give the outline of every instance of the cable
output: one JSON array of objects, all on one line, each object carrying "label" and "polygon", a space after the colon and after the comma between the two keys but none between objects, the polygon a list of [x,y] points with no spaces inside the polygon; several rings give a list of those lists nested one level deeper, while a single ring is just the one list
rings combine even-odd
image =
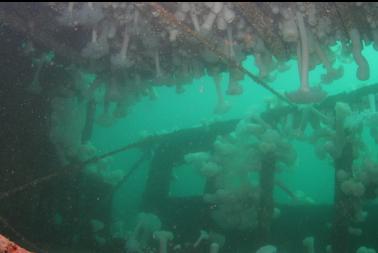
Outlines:
[{"label": "cable", "polygon": [[97,162],[103,159],[125,151],[134,148],[141,148],[152,143],[160,138],[162,138],[166,135],[161,135],[159,136],[151,136],[146,138],[141,141],[132,143],[125,146],[92,158],[90,158],[84,161],[76,161],[57,169],[57,172],[52,173],[48,175],[35,179],[29,182],[14,188],[8,191],[0,193],[0,200],[7,198],[15,194],[36,186],[43,183],[51,180],[57,177],[74,171],[78,171],[85,167],[86,165]]}]

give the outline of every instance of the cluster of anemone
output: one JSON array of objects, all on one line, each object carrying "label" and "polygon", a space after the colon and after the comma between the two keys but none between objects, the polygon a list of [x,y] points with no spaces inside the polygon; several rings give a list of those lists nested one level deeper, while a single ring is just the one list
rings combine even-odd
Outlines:
[{"label": "cluster of anemone", "polygon": [[[285,165],[285,167],[292,165],[296,157],[289,140],[281,136],[291,136],[286,131],[291,129],[288,125],[293,123],[285,122],[278,124],[273,128],[260,118],[253,116],[253,117],[240,121],[234,131],[229,134],[217,137],[210,152],[189,153],[185,158],[187,162],[191,163],[202,175],[206,177],[213,187],[212,192],[206,192],[203,197],[204,201],[212,206],[212,217],[219,226],[225,229],[243,229],[257,227],[257,212],[260,196],[258,186],[254,186],[249,179],[251,173],[261,170],[263,158],[268,155],[276,160],[277,165]],[[301,112],[301,131],[305,131],[309,119],[318,117],[318,122],[312,128],[312,136],[308,139],[314,144],[317,155],[322,159],[327,157],[335,161],[341,158],[343,149],[346,144],[353,146],[353,167],[351,171],[346,171],[338,168],[335,175],[338,189],[342,195],[354,200],[352,223],[348,229],[350,235],[359,236],[364,232],[358,227],[358,223],[365,220],[367,214],[362,209],[361,203],[363,199],[374,199],[378,193],[378,181],[374,179],[378,174],[377,161],[371,159],[371,154],[367,152],[367,148],[362,137],[364,126],[372,129],[376,118],[375,97],[369,94],[368,99],[368,109],[359,114],[346,103],[336,102],[332,115],[325,115],[313,108],[307,107]],[[308,239],[305,245],[310,245],[312,240]],[[253,217],[245,221],[244,216]]]},{"label": "cluster of anemone", "polygon": [[203,201],[213,207],[211,214],[212,219],[224,230],[231,229],[245,230],[257,228],[257,214],[259,197],[258,188],[254,186],[246,186],[243,188],[239,188],[232,190],[219,189],[214,193],[208,193],[203,196]]},{"label": "cluster of anemone", "polygon": [[[111,186],[116,186],[123,178],[126,173],[122,170],[113,168],[113,159],[110,157],[99,160],[95,163],[92,163],[86,166],[84,171],[87,176],[91,176],[97,178],[101,181]],[[88,142],[81,145],[75,157],[81,161],[85,161],[91,158],[98,154],[98,150],[92,143]]]},{"label": "cluster of anemone", "polygon": [[203,199],[205,202],[214,207],[211,212],[213,220],[221,227],[231,229],[251,229],[256,228],[257,224],[258,208],[259,204],[260,190],[252,181],[252,176],[261,169],[263,161],[266,157],[270,157],[277,162],[271,166],[276,166],[280,168],[292,166],[296,159],[296,153],[292,147],[290,141],[282,136],[279,132],[270,128],[267,124],[257,117],[254,117],[240,121],[234,131],[227,135],[217,137],[210,152],[189,153],[185,157],[186,162],[190,164],[202,175],[207,178],[207,182],[213,186],[213,190],[204,194]]},{"label": "cluster of anemone", "polygon": [[[298,62],[300,89],[286,94],[289,99],[297,103],[309,103],[318,102],[325,98],[326,94],[319,86],[310,85],[309,71],[318,65],[322,65],[326,72],[321,76],[322,84],[330,84],[344,75],[342,66],[334,67],[335,58],[353,58],[357,65],[356,75],[359,80],[367,80],[370,75],[369,64],[362,53],[363,45],[373,42],[375,47],[378,40],[377,23],[374,19],[377,8],[375,4],[363,3],[351,6],[343,4],[291,3],[266,3],[259,5],[268,21],[266,29],[275,31],[273,40],[284,45],[279,57],[271,38],[257,31],[263,31],[264,27],[259,23],[251,24],[252,20],[244,13],[240,4],[225,2],[176,2],[160,4],[165,8],[180,22],[202,37],[210,41],[215,50],[221,52],[229,59],[241,65],[248,55],[254,55],[259,78],[267,82],[274,80],[276,71],[282,71],[287,69],[285,62],[294,57]],[[162,14],[147,3],[89,3],[49,3],[50,7],[57,12],[57,20],[60,25],[73,29],[80,27],[88,32],[87,43],[81,49],[81,56],[100,66],[105,63],[115,70],[128,72],[131,76],[124,80],[126,86],[149,93],[149,86],[162,85],[175,86],[178,93],[184,92],[184,86],[207,73],[214,78],[218,100],[214,113],[226,113],[230,106],[224,99],[220,85],[220,73],[226,71],[230,73],[227,91],[227,95],[238,95],[244,92],[240,83],[244,78],[244,74],[234,67],[222,61],[214,51],[209,49],[206,45],[202,45],[174,23],[166,21]],[[348,16],[352,10],[365,14],[358,18],[349,18],[353,21],[343,25],[343,19],[336,18],[337,10]],[[341,52],[334,52],[331,48],[339,42],[342,46]],[[114,114],[122,116],[126,114],[124,109],[120,107],[120,112]],[[107,117],[100,120],[105,124],[109,123]],[[107,84],[109,90],[115,88]],[[364,31],[361,27],[368,27]]]},{"label": "cluster of anemone", "polygon": [[323,159],[328,156],[334,160],[339,159],[341,156],[344,145],[348,142],[352,144],[354,149],[354,168],[352,172],[347,172],[341,169],[338,170],[336,174],[336,179],[339,183],[341,190],[344,194],[358,198],[363,197],[365,193],[366,183],[361,179],[365,178],[368,173],[374,172],[374,167],[372,162],[367,162],[364,151],[366,147],[362,140],[363,122],[365,118],[354,113],[348,104],[340,102],[335,104],[335,109],[334,124],[320,127],[315,135],[315,152],[320,159]]},{"label": "cluster of anemone", "polygon": [[74,97],[64,98],[66,97],[56,97],[52,99],[51,104],[52,112],[50,116],[50,141],[56,146],[56,150],[61,162],[64,163],[68,163],[72,159],[77,157],[82,147],[81,139],[82,135],[82,130],[85,124],[85,111],[86,109],[84,104],[80,103],[78,98]]},{"label": "cluster of anemone", "polygon": [[198,238],[192,243],[187,242],[184,244],[175,243],[175,235],[170,231],[161,229],[163,225],[159,217],[152,213],[148,213],[140,212],[138,215],[135,227],[126,237],[126,241],[125,248],[127,252],[141,253],[144,252],[154,252],[165,253],[174,251],[177,252],[197,251],[200,247],[202,249],[207,248],[206,252],[214,253],[218,253],[225,243],[226,238],[223,235],[213,231],[209,231],[201,230]]},{"label": "cluster of anemone", "polygon": [[333,159],[338,159],[341,155],[342,149],[346,142],[351,142],[357,149],[362,147],[363,145],[361,137],[362,130],[362,126],[360,121],[354,118],[355,115],[352,111],[351,107],[347,103],[341,102],[337,102],[334,108],[334,117],[327,122],[327,124],[320,125],[318,129],[315,129],[313,138],[312,140],[315,145],[315,151],[319,159],[323,159],[327,157],[331,157]]},{"label": "cluster of anemone", "polygon": [[137,218],[137,222],[135,227],[131,234],[127,240],[125,247],[128,252],[135,252],[133,253],[142,252],[147,248],[152,240],[153,240],[154,234],[160,231],[162,224],[159,218],[155,215],[151,213],[140,213]]},{"label": "cluster of anemone", "polygon": [[355,161],[353,168],[353,175],[344,175],[344,181],[342,186],[346,187],[351,188],[351,182],[354,182],[354,188],[356,188],[358,183],[361,192],[358,196],[362,196],[369,199],[372,199],[378,196],[378,182],[377,178],[378,172],[378,162],[370,157],[370,156],[366,154],[361,154],[359,159]]},{"label": "cluster of anemone", "polygon": [[353,201],[352,209],[353,213],[351,219],[352,222],[348,228],[348,233],[354,236],[359,236],[363,233],[362,229],[358,228],[358,223],[362,222],[366,219],[367,213],[362,210],[362,204],[363,200],[376,198],[378,191],[378,181],[376,180],[378,173],[377,161],[371,158],[374,150],[370,150],[364,141],[363,134],[364,128],[372,128],[372,123],[375,119],[376,115],[375,106],[375,97],[369,94],[368,98],[369,104],[368,109],[361,112],[354,111],[347,103],[337,102],[334,108],[334,115],[330,121],[326,124],[319,125],[314,131],[314,135],[312,139],[315,145],[315,152],[320,159],[329,158],[336,162],[341,159],[345,159],[343,152],[346,145],[352,146],[353,152],[353,157],[348,157],[353,160],[351,171],[346,168],[336,168],[335,178],[337,189],[341,195]]}]

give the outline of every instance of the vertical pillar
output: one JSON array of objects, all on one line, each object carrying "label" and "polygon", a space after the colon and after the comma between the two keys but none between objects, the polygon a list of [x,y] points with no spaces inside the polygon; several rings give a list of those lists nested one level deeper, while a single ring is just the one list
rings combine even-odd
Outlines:
[{"label": "vertical pillar", "polygon": [[335,174],[335,184],[334,182],[335,190],[334,208],[333,227],[332,236],[331,240],[333,253],[348,253],[352,252],[349,246],[349,237],[348,228],[350,224],[351,219],[354,215],[354,205],[353,197],[349,196],[345,194],[341,191],[340,183],[337,179],[336,174],[337,176],[338,171],[343,170],[348,173],[352,173],[353,153],[353,147],[352,143],[348,142],[344,146],[340,156],[334,160]]},{"label": "vertical pillar", "polygon": [[269,243],[271,231],[271,227],[273,215],[274,205],[273,193],[274,189],[274,176],[276,161],[275,157],[273,153],[269,153],[264,155],[262,162],[262,165],[260,173],[260,204],[258,214],[258,231],[260,239],[259,241],[261,245]]}]

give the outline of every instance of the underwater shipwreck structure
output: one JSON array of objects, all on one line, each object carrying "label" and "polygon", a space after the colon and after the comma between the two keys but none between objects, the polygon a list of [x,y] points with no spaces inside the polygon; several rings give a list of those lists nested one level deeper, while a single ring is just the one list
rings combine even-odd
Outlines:
[{"label": "underwater shipwreck structure", "polygon": [[[367,130],[371,139],[378,143],[377,83],[348,92],[330,96],[319,86],[310,86],[309,71],[322,64],[326,72],[320,77],[323,86],[343,77],[343,67],[333,67],[334,60],[357,63],[356,77],[363,82],[373,74],[362,51],[364,45],[371,44],[378,48],[377,3],[345,3],[341,2],[305,3],[243,3],[239,2],[189,3],[73,3],[42,3],[3,3],[0,9],[0,23],[24,39],[23,54],[35,60],[32,82],[24,89],[34,96],[47,97],[50,104],[50,140],[56,151],[55,158],[62,166],[46,164],[31,178],[5,170],[0,177],[5,180],[0,195],[4,217],[0,221],[5,231],[36,251],[40,251],[14,228],[23,223],[35,228],[46,222],[49,213],[58,211],[68,220],[66,230],[47,226],[40,234],[27,237],[39,242],[46,238],[51,242],[74,241],[102,252],[150,252],[157,238],[159,252],[230,252],[236,249],[242,252],[277,252],[271,244],[286,245],[276,236],[286,232],[293,240],[308,232],[303,227],[312,225],[320,236],[315,239],[322,244],[316,247],[319,252],[350,253],[376,252],[363,246],[364,242],[352,236],[362,233],[372,235],[368,239],[374,242],[374,216],[369,224],[361,225],[367,213],[377,211],[377,206],[365,206],[378,196],[378,161],[370,156],[363,141],[362,133]],[[253,115],[241,120],[231,120],[147,137],[108,153],[97,155],[95,148],[89,145],[94,123],[109,127],[119,118],[127,117],[128,108],[145,96],[155,99],[154,87],[166,85],[181,93],[194,79],[207,74],[213,78],[217,97],[214,113],[221,114],[229,110],[220,86],[222,72],[230,72],[226,94],[234,96],[244,93],[240,82],[247,77],[251,85],[259,85],[273,94],[278,100],[259,115]],[[273,192],[277,187],[295,201],[299,198],[289,187],[275,179],[276,172],[294,165],[297,156],[292,140],[310,142],[320,159],[331,159],[334,169],[334,202],[332,206],[276,205]],[[92,215],[105,222],[109,220],[112,194],[130,179],[145,160],[149,160],[149,170],[136,229],[126,238],[112,238],[110,230],[97,220],[88,220]],[[174,167],[189,163],[206,178],[204,194],[199,197],[173,197],[168,193]],[[108,184],[99,177],[107,158],[130,149],[142,150],[140,159],[114,184]],[[289,59],[297,59],[300,82],[298,90],[282,94],[269,85],[274,78],[273,71],[285,71]],[[299,247],[286,242],[287,247],[297,251],[314,252],[314,237],[306,237]],[[259,74],[254,74],[241,65],[248,55],[254,55]],[[324,216],[332,217],[330,228],[326,231],[315,223],[324,223]],[[82,80],[81,72],[92,73],[93,77],[89,85]],[[251,185],[248,179],[250,173],[258,174],[258,186]],[[30,210],[15,211],[22,202],[28,204]],[[302,213],[308,218],[304,225],[295,219]],[[290,232],[290,226],[303,226],[299,233]],[[280,212],[288,214],[287,219],[274,220]],[[195,237],[202,228],[213,230],[210,235],[203,230],[197,241]],[[51,222],[60,223],[62,218],[56,215]],[[159,231],[163,223],[171,232]],[[104,113],[94,118],[99,106]],[[337,44],[341,45],[338,52],[331,49]],[[27,229],[22,229],[23,234],[33,234]],[[30,214],[39,219],[30,222]],[[175,239],[175,245],[168,243]],[[17,197],[19,201],[9,201]]]}]

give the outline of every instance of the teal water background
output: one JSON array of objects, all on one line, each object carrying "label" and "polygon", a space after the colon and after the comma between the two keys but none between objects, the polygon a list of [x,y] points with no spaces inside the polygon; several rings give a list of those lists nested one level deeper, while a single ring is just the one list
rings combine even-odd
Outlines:
[{"label": "teal water background", "polygon": [[[205,76],[185,86],[185,92],[177,95],[174,87],[156,87],[158,98],[152,101],[146,98],[131,107],[128,116],[118,121],[110,128],[106,128],[99,125],[95,125],[92,141],[101,153],[117,148],[138,139],[142,131],[153,133],[181,128],[187,128],[216,120],[223,120],[241,118],[251,112],[259,112],[265,109],[265,100],[272,97],[268,92],[247,77],[241,82],[245,91],[242,95],[233,97],[225,95],[225,99],[230,102],[232,106],[229,112],[221,116],[213,114],[213,109],[216,103],[216,97],[214,83],[209,76]],[[294,191],[301,191],[319,204],[331,203],[333,199],[333,170],[331,161],[317,159],[311,145],[296,141],[295,146],[298,153],[298,158],[294,167],[288,170],[277,174],[278,178]],[[148,173],[148,161],[141,166],[141,167],[116,193],[113,198],[113,221],[123,220],[127,227],[132,226],[136,216]],[[365,85],[376,83],[378,79],[376,72],[378,68],[378,52],[374,50],[372,46],[367,46],[363,53],[368,60],[370,68],[370,79],[363,82],[356,79],[356,71],[357,66],[354,62],[344,65],[344,77],[330,84],[322,86],[324,90],[331,94],[352,90]],[[170,187],[172,196],[188,196],[201,194],[204,180],[193,170],[188,165],[176,169]],[[299,79],[295,60],[290,60],[290,70],[282,73],[276,73],[276,79],[271,83],[272,87],[281,92],[296,90],[299,86]],[[114,157],[111,169],[117,169],[128,170],[133,162],[139,157],[141,151],[132,151]],[[320,81],[320,75],[326,71],[322,66],[318,67],[310,72],[310,85],[317,85]],[[258,73],[253,57],[248,57],[243,64],[247,69],[254,73]],[[276,188],[276,201],[280,203],[290,203],[289,197]],[[223,73],[222,89],[226,91],[228,80],[228,73]],[[370,143],[370,147],[374,146],[368,135],[364,133],[365,139]],[[337,61],[334,66],[338,66],[341,62]]]}]

